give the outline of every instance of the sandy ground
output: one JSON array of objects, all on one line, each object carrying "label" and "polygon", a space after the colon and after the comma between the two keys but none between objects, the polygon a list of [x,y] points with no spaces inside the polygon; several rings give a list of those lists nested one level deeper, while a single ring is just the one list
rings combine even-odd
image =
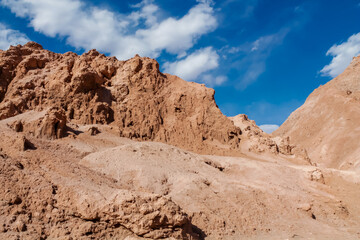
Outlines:
[{"label": "sandy ground", "polygon": [[[158,238],[163,236],[186,239],[360,239],[360,208],[358,204],[360,197],[360,177],[358,172],[297,164],[293,163],[291,157],[269,154],[254,154],[242,157],[226,157],[211,155],[199,155],[167,144],[154,142],[138,142],[125,138],[118,137],[117,131],[111,126],[97,125],[68,125],[77,132],[63,139],[49,140],[34,138],[31,134],[17,133],[8,127],[9,123],[23,117],[29,119],[38,117],[43,113],[28,113],[0,121],[1,138],[0,143],[3,165],[1,174],[3,190],[0,223],[1,227],[0,238],[5,239],[32,239],[42,237],[50,239],[100,239],[138,239],[142,237]],[[149,208],[144,212],[137,213],[133,208],[129,213],[113,215],[109,209],[117,205],[128,206],[123,204],[128,196],[133,196],[137,208]],[[170,220],[157,229],[147,223],[148,211],[163,214]],[[176,224],[182,223],[185,214],[191,223],[191,230],[187,231],[175,228]],[[23,149],[23,135],[34,145],[35,149]],[[92,136],[88,130],[94,126],[101,132]],[[156,211],[157,200],[166,202],[163,206]],[[16,203],[16,196],[21,197],[21,204]],[[167,234],[166,231],[180,232],[177,234]],[[158,230],[166,226],[168,230]]]}]

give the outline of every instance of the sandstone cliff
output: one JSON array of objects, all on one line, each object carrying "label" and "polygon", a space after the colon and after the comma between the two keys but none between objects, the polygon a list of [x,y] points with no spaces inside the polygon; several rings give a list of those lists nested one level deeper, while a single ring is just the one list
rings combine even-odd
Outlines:
[{"label": "sandstone cliff", "polygon": [[[30,110],[40,111],[50,108],[58,109],[56,118],[48,116],[47,123],[36,130],[36,134],[54,138],[58,138],[65,135],[63,122],[71,122],[77,124],[109,124],[117,128],[120,136],[143,141],[149,140],[163,142],[199,153],[226,155],[239,155],[243,152],[249,150],[246,143],[252,140],[246,135],[242,135],[243,130],[221,113],[214,100],[215,91],[197,83],[187,82],[175,76],[159,72],[159,64],[154,60],[149,58],[136,56],[126,61],[119,61],[114,57],[109,57],[92,50],[80,56],[74,53],[57,54],[43,49],[41,45],[30,41],[25,45],[12,46],[9,50],[0,52],[0,120],[20,114]],[[264,147],[255,151],[279,153],[279,149],[276,143],[264,135],[259,135]],[[288,151],[281,151],[285,154],[292,154]],[[57,124],[61,122],[59,130]]]}]

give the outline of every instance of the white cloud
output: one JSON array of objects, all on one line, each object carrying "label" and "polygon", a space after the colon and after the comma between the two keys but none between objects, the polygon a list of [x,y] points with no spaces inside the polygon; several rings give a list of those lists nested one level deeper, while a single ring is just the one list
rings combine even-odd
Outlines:
[{"label": "white cloud", "polygon": [[347,41],[343,43],[338,45],[334,45],[327,51],[326,55],[328,56],[329,55],[333,57],[333,58],[330,64],[326,65],[321,71],[322,75],[327,76],[335,77],[344,71],[346,68],[350,63],[353,57],[359,55],[360,53],[360,32],[349,37]]},{"label": "white cloud", "polygon": [[222,75],[219,76],[211,74],[206,74],[206,72],[216,69],[219,65],[219,56],[215,50],[211,47],[208,47],[197,50],[191,54],[177,61],[173,62],[166,62],[164,65],[164,71],[180,77],[188,81],[195,81],[201,83],[205,83],[208,87],[212,87],[221,85],[227,81],[227,77]]},{"label": "white cloud", "polygon": [[[216,52],[212,47],[208,47],[200,49],[189,55],[185,58],[181,60],[170,63],[169,62],[165,63],[164,67],[166,72],[176,75],[188,81],[192,81],[199,80],[198,77],[203,73],[213,69],[217,68],[219,64],[219,56]],[[205,77],[209,80],[211,78]],[[220,79],[217,81],[221,81]]]},{"label": "white cloud", "polygon": [[8,28],[4,25],[0,23],[0,49],[5,50],[7,50],[11,44],[12,45],[24,44],[29,41],[28,37],[24,34],[16,30],[10,29]]},{"label": "white cloud", "polygon": [[200,36],[214,29],[217,24],[216,20],[212,14],[213,10],[210,6],[204,3],[200,3],[191,9],[185,16],[180,19],[169,18],[163,21],[159,24],[149,29],[141,30],[143,29],[137,31],[136,36],[145,41],[150,48],[156,51],[160,51],[165,48],[169,53],[176,54],[181,53],[191,48]]},{"label": "white cloud", "polygon": [[258,126],[265,132],[270,134],[271,133],[280,127],[278,126],[280,125],[272,124],[266,124]]},{"label": "white cloud", "polygon": [[260,37],[255,41],[252,44],[251,52],[256,51],[264,51],[266,50],[274,45],[281,43],[283,39],[287,33],[287,29],[286,31],[281,31],[278,33],[270,35]]},{"label": "white cloud", "polygon": [[[170,17],[159,21],[157,15],[159,8],[150,0],[144,0],[139,4],[132,6],[136,8],[133,12],[127,15],[116,13],[107,9],[96,7],[87,7],[85,3],[80,0],[1,0],[1,5],[8,7],[19,17],[26,18],[30,20],[30,25],[37,31],[51,37],[61,36],[66,38],[67,43],[75,47],[87,50],[94,48],[100,51],[109,53],[116,56],[121,59],[129,58],[138,53],[143,56],[158,57],[164,50],[172,54],[182,54],[193,47],[199,37],[213,30],[217,27],[217,23],[211,1],[200,1],[193,7],[189,11],[186,15],[178,19]],[[140,25],[141,21],[144,21],[144,26]]]},{"label": "white cloud", "polygon": [[134,21],[135,25],[139,24],[139,22],[143,19],[145,20],[145,24],[147,27],[151,27],[152,25],[156,24],[158,20],[156,14],[159,10],[159,8],[157,5],[153,4],[153,1],[143,0],[143,1],[137,4],[132,6],[134,8],[141,8],[139,9],[141,10],[132,12],[128,17],[133,21]]}]

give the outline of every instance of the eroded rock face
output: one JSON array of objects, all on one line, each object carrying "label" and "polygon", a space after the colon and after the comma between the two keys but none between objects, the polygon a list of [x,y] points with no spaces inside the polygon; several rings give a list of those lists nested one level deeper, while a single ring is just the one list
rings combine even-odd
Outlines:
[{"label": "eroded rock face", "polygon": [[288,137],[280,138],[282,137],[274,137],[270,134],[264,132],[256,125],[255,121],[251,120],[244,114],[240,114],[233,117],[228,118],[233,121],[235,125],[242,129],[244,138],[246,136],[246,145],[248,151],[257,153],[270,152],[274,154],[293,155],[303,160],[308,163],[311,163],[311,161],[307,154],[306,150],[300,147],[290,143],[290,138]]},{"label": "eroded rock face", "polygon": [[[267,151],[269,151],[276,154],[280,152],[279,146],[277,144],[273,139],[271,139],[269,135],[264,132],[256,125],[255,121],[248,119],[248,116],[244,114],[240,114],[238,115],[233,117],[229,117],[229,119],[233,121],[235,125],[242,129],[243,131],[243,135],[245,135],[249,141],[249,145],[248,150],[252,152],[256,152],[259,153]],[[286,152],[281,152],[286,154],[288,153]]]},{"label": "eroded rock face", "polygon": [[63,130],[64,114],[68,121],[80,124],[111,124],[118,127],[120,136],[141,140],[153,140],[167,143],[200,153],[234,154],[238,151],[241,138],[241,130],[221,113],[214,100],[214,90],[207,88],[203,85],[187,82],[175,76],[161,73],[157,62],[149,58],[136,56],[126,61],[119,61],[113,57],[108,57],[93,50],[80,56],[73,53],[58,54],[45,50],[38,44],[31,42],[23,46],[15,46],[6,51],[0,52],[1,85],[0,92],[0,119],[8,118],[29,110],[40,110],[50,107],[54,107],[64,112],[60,114],[53,113],[46,117],[44,125],[40,127],[38,134],[58,138],[63,136]]},{"label": "eroded rock face", "polygon": [[34,127],[36,137],[45,137],[50,139],[54,139],[61,138],[66,136],[66,118],[65,111],[62,109],[53,108],[49,110],[48,110],[44,118],[40,119],[40,120],[37,125],[38,127]]}]

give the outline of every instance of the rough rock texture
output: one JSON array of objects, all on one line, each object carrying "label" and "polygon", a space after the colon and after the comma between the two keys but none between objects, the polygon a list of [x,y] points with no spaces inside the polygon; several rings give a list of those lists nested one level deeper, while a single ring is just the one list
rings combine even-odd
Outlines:
[{"label": "rough rock texture", "polygon": [[275,154],[292,155],[296,156],[298,159],[302,159],[306,162],[311,163],[310,159],[307,154],[306,150],[300,147],[290,143],[290,137],[274,137],[270,134],[264,132],[256,125],[255,121],[248,119],[247,115],[243,114],[238,115],[233,117],[228,118],[233,121],[235,126],[239,127],[242,131],[243,135],[247,141],[241,146],[244,152],[248,151],[257,153],[270,152]]},{"label": "rough rock texture", "polygon": [[[243,114],[239,114],[239,115],[233,117],[229,117],[229,119],[233,121],[235,126],[237,126],[242,129],[244,133],[247,137],[248,138],[252,140],[248,150],[250,151],[261,152],[268,150],[274,153],[279,153],[280,149],[274,140],[271,139],[269,135],[264,132],[256,125],[255,121],[251,120],[248,119],[247,115]],[[290,151],[284,151],[281,153],[290,154],[291,150]],[[291,149],[291,145],[289,148]]]},{"label": "rough rock texture", "polygon": [[67,127],[66,126],[66,117],[65,112],[61,109],[60,109],[53,108],[48,110],[43,118],[39,120],[35,123],[33,123],[33,127],[35,132],[36,137],[56,138],[61,138],[66,136]]},{"label": "rough rock texture", "polygon": [[121,189],[114,180],[76,164],[74,151],[58,146],[53,148],[48,140],[44,140],[33,137],[39,148],[35,150],[20,152],[10,140],[14,137],[11,131],[4,130],[1,126],[2,138],[0,142],[1,149],[5,149],[6,153],[0,151],[0,183],[3,189],[0,193],[0,239],[90,239],[123,239],[127,236],[141,236],[153,239],[172,237],[179,239],[197,239],[199,235],[192,232],[191,218],[176,204],[170,198],[150,193]]},{"label": "rough rock texture", "polygon": [[336,168],[345,169],[360,169],[360,130],[359,126],[360,120],[360,56],[354,58],[352,62],[344,72],[337,77],[326,84],[316,89],[307,99],[305,103],[301,107],[291,114],[284,124],[272,134],[283,137],[289,136],[292,143],[303,146],[307,151],[311,160],[319,165]]},{"label": "rough rock texture", "polygon": [[[19,118],[15,118],[13,122],[6,124],[16,132],[22,132],[31,134],[36,137],[41,138],[54,139],[58,139],[67,136],[70,129],[66,126],[67,121],[65,113],[62,109],[54,108],[50,108],[40,112],[29,118],[23,117]],[[9,122],[8,118],[6,122]]]},{"label": "rough rock texture", "polygon": [[[141,140],[151,140],[169,143],[190,150],[202,153],[230,154],[238,151],[242,131],[221,113],[214,100],[214,90],[207,88],[203,85],[187,82],[175,76],[160,73],[158,62],[152,59],[137,56],[127,61],[119,61],[113,57],[109,58],[93,50],[80,56],[73,53],[58,54],[45,50],[38,44],[31,42],[23,46],[15,46],[6,51],[0,52],[0,77],[1,81],[0,96],[0,119],[8,118],[29,110],[36,110],[40,111],[44,108],[57,107],[60,111],[64,111],[69,121],[80,124],[112,124],[118,126],[120,136]],[[40,131],[39,135],[52,136],[58,138],[63,136],[62,128],[57,128],[57,121],[63,126],[64,117],[62,113],[51,113],[44,124],[45,129]]]}]

